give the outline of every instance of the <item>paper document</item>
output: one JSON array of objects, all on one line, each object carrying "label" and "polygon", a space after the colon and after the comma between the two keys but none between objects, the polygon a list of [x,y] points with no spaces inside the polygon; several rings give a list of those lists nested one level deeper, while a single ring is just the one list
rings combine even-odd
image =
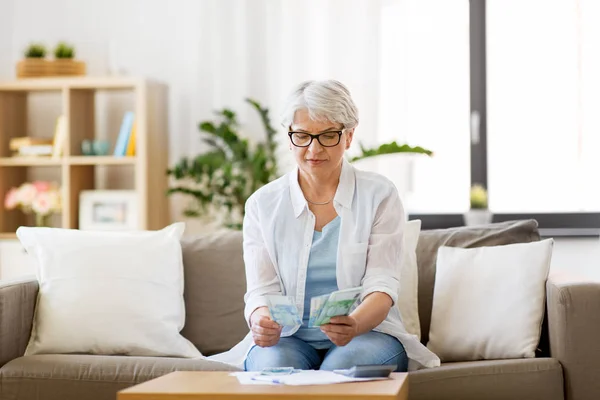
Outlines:
[{"label": "paper document", "polygon": [[353,378],[338,374],[331,371],[311,370],[305,370],[303,371],[294,373],[289,375],[277,376],[273,376],[263,375],[259,372],[237,372],[230,374],[237,377],[240,384],[244,384],[289,385],[318,385],[368,381],[389,379],[391,378]]}]

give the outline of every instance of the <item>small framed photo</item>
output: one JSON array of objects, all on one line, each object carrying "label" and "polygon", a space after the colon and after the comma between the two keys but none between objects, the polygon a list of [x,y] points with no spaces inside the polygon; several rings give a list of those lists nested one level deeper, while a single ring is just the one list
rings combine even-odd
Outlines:
[{"label": "small framed photo", "polygon": [[125,190],[89,190],[91,191],[81,191],[79,203],[79,229],[84,230],[108,230],[112,231],[139,230],[138,192]]}]

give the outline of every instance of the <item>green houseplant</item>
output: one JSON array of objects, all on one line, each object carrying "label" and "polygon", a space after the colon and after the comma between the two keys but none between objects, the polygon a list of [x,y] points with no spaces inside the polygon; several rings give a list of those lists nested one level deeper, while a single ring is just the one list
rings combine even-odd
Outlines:
[{"label": "green houseplant", "polygon": [[54,55],[56,59],[73,59],[75,55],[75,51],[73,46],[71,46],[64,42],[59,42],[55,48],[54,51]]},{"label": "green houseplant", "polygon": [[43,59],[46,55],[46,48],[43,44],[39,43],[31,43],[26,49],[24,53],[25,58],[29,59],[34,58]]},{"label": "green houseplant", "polygon": [[241,229],[245,202],[254,191],[278,177],[277,161],[275,155],[276,149],[275,130],[271,125],[267,109],[262,107],[256,100],[245,99],[259,114],[265,130],[265,140],[254,145],[240,136],[239,125],[235,113],[227,108],[217,112],[217,121],[204,121],[199,124],[199,130],[203,133],[202,140],[210,146],[210,150],[193,158],[184,158],[166,172],[175,179],[175,185],[167,190],[167,194],[172,195],[176,193],[183,194],[191,200],[183,213],[189,217],[213,216],[220,220],[222,225],[229,228]]},{"label": "green houseplant", "polygon": [[423,154],[429,156],[433,155],[432,151],[419,146],[412,147],[407,144],[399,145],[394,141],[393,142],[380,145],[379,147],[370,149],[366,148],[361,144],[359,144],[361,150],[361,154],[353,157],[349,160],[352,162],[375,156],[398,153],[408,153]]}]

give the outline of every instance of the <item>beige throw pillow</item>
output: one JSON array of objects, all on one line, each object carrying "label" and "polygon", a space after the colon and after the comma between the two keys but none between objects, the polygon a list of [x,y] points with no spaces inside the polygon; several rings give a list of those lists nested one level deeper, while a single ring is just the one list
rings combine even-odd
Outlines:
[{"label": "beige throw pillow", "polygon": [[200,357],[200,352],[180,334],[185,321],[183,265],[180,241],[185,225],[180,222],[157,231],[119,232],[83,231],[66,229],[21,227],[17,231],[17,235],[27,252],[36,258],[39,268],[39,291],[32,332],[26,355],[42,354],[81,353],[108,355]]},{"label": "beige throw pillow", "polygon": [[545,306],[545,283],[549,273],[553,243],[552,238],[536,242],[466,249],[441,246],[438,251],[431,325],[427,347],[439,356],[443,362],[488,359],[532,358],[540,339]]}]

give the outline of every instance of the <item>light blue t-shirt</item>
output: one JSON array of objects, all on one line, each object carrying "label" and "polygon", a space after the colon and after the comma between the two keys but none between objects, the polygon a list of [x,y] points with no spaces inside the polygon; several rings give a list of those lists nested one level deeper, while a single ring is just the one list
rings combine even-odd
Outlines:
[{"label": "light blue t-shirt", "polygon": [[326,335],[321,331],[319,327],[313,328],[308,328],[308,324],[310,313],[310,302],[312,297],[328,294],[334,291],[338,290],[336,275],[336,262],[339,237],[340,217],[338,216],[322,228],[322,232],[314,231],[311,249],[308,262],[304,304],[303,323],[299,330],[294,335],[294,336],[305,341],[316,349],[326,349],[331,347],[332,343]]}]

